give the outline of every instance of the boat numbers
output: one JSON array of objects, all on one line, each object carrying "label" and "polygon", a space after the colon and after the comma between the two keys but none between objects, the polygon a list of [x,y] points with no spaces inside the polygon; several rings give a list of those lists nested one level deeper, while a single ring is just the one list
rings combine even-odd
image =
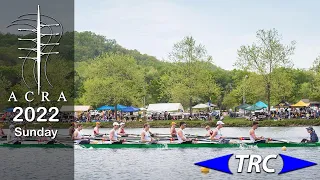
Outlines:
[{"label": "boat numbers", "polygon": [[[28,107],[24,109],[20,107],[15,107],[13,110],[14,113],[16,113],[15,117],[13,119],[14,122],[23,122],[24,118],[27,122],[32,122],[36,120],[38,122],[48,122],[46,121],[53,122],[59,122],[59,119],[55,118],[58,114],[59,113],[59,109],[56,107],[52,107],[47,110],[47,108],[43,107],[39,107],[36,109],[32,107]],[[50,116],[47,120],[45,117],[47,114],[48,111]]]}]

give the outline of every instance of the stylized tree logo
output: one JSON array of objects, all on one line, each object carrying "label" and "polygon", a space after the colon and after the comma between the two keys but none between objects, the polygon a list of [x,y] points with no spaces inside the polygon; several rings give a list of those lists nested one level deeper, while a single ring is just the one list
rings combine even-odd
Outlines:
[{"label": "stylized tree logo", "polygon": [[[47,76],[47,62],[50,55],[54,54],[58,54],[60,52],[52,52],[55,46],[59,45],[59,42],[62,36],[63,32],[63,28],[61,24],[55,19],[49,16],[40,14],[40,7],[38,4],[38,9],[36,14],[25,14],[20,16],[7,27],[18,25],[22,25],[31,27],[31,29],[18,29],[18,31],[26,31],[37,36],[33,39],[25,39],[19,38],[18,41],[30,41],[35,43],[34,47],[30,48],[17,48],[20,50],[24,50],[28,51],[25,57],[19,57],[19,59],[23,59],[22,70],[22,77],[23,81],[30,90],[30,86],[26,82],[24,76],[24,70],[25,64],[27,60],[34,60],[33,73],[34,79],[37,85],[38,95],[40,94],[41,82],[41,68],[42,56],[44,56],[44,73],[46,80],[51,87],[53,87],[49,80]],[[44,17],[53,20],[54,24],[47,24],[41,20]],[[48,37],[47,43],[42,43],[41,40],[44,36]],[[54,33],[52,27],[59,27],[59,33]],[[48,28],[50,33],[42,33],[43,28]],[[36,57],[30,57],[32,52],[36,52]],[[48,51],[44,52],[47,46],[50,47]],[[54,39],[55,36],[59,38]],[[33,17],[36,16],[36,18]]]}]

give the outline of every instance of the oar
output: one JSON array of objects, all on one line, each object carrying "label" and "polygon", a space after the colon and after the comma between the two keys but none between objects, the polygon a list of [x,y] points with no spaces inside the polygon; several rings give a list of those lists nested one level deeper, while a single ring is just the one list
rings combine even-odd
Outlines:
[{"label": "oar", "polygon": [[[83,136],[87,136],[91,137],[93,135],[84,134],[86,135],[81,135]],[[100,136],[107,135],[105,132],[104,134],[100,134]]]},{"label": "oar", "polygon": [[60,141],[55,140],[56,142],[65,146],[72,146],[69,144],[67,144]]},{"label": "oar", "polygon": [[250,140],[250,137],[224,137],[224,139],[231,139],[244,140]]},{"label": "oar", "polygon": [[284,139],[280,140],[276,139],[268,138],[269,141],[284,142],[285,143],[297,143],[299,142],[294,142],[286,140],[282,140]]}]

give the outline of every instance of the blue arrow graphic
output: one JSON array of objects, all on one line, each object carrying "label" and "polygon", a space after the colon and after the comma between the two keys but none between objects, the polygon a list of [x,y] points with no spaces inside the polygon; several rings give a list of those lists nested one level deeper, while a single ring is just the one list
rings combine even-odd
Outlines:
[{"label": "blue arrow graphic", "polygon": [[296,170],[312,166],[317,165],[316,163],[300,159],[296,158],[281,154],[279,154],[281,157],[283,161],[283,167],[280,173],[279,171],[279,174],[281,174]]},{"label": "blue arrow graphic", "polygon": [[230,157],[234,154],[229,154],[227,155],[211,159],[208,160],[195,163],[195,165],[196,165],[212,169],[226,173],[230,174],[234,174],[230,171],[229,166],[229,161]]}]

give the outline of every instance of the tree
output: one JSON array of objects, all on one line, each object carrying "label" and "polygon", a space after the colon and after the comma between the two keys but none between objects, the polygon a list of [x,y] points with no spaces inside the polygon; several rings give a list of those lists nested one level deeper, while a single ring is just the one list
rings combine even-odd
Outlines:
[{"label": "tree", "polygon": [[288,101],[291,96],[292,98],[293,94],[294,87],[295,85],[292,76],[292,75],[288,69],[281,68],[277,68],[272,72],[272,76],[274,80],[271,83],[271,87],[272,85],[273,92],[271,95],[271,104],[277,104],[281,101],[284,100]]},{"label": "tree", "polygon": [[311,69],[312,70],[318,73],[320,73],[320,57],[319,55],[313,63],[313,65]]},{"label": "tree", "polygon": [[88,31],[84,31],[86,32],[75,32],[74,37],[74,43],[75,55],[74,57],[76,61],[80,61],[93,59],[98,56],[112,50],[117,47],[117,45],[116,41],[111,39],[107,39],[104,36],[95,34],[95,33]]},{"label": "tree", "polygon": [[137,64],[134,58],[128,55],[116,54],[106,54],[94,59],[94,61],[85,62],[81,62],[76,69],[78,73],[83,80],[83,86],[84,91],[81,96],[79,100],[81,103],[86,104],[97,106],[108,104],[114,104],[112,105],[121,104],[139,106],[143,105],[142,104],[144,78],[142,69]]},{"label": "tree", "polygon": [[268,103],[268,111],[270,114],[270,105],[272,89],[272,82],[277,80],[273,78],[273,73],[274,69],[281,67],[291,68],[293,65],[290,59],[290,56],[293,55],[295,48],[295,41],[292,41],[289,45],[285,45],[281,43],[281,37],[277,30],[273,29],[269,30],[258,30],[256,36],[258,41],[250,46],[241,46],[238,52],[238,60],[234,65],[241,69],[255,72],[262,75],[266,94]]},{"label": "tree", "polygon": [[175,66],[176,70],[173,72],[171,72],[172,81],[171,96],[172,100],[180,102],[187,104],[185,99],[189,98],[190,115],[192,115],[192,111],[193,99],[197,101],[203,100],[203,98],[208,98],[217,92],[218,87],[214,81],[212,74],[209,72],[212,72],[212,60],[211,56],[208,56],[205,48],[202,44],[197,44],[193,37],[187,36],[183,40],[179,42],[174,45],[173,50],[169,55],[169,58],[175,62]]}]

